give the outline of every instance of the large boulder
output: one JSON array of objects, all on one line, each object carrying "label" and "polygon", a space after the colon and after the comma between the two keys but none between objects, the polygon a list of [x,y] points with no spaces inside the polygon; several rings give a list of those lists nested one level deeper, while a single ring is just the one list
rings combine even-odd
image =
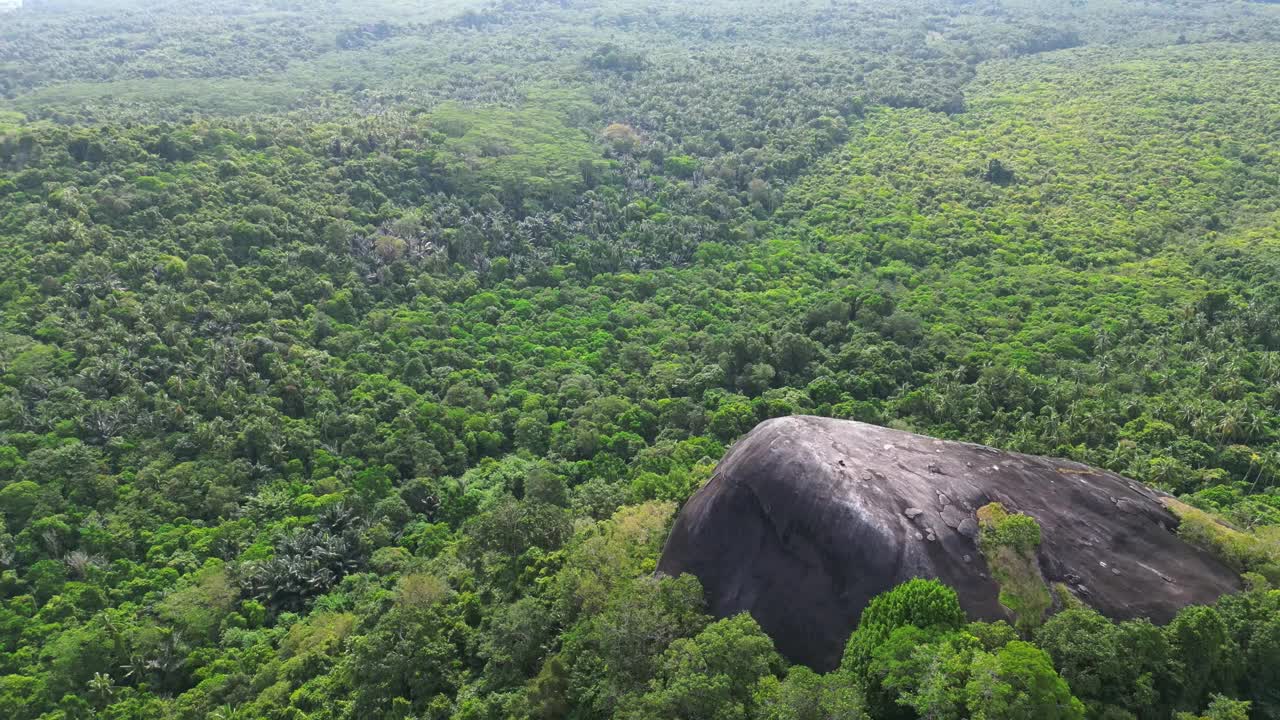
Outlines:
[{"label": "large boulder", "polygon": [[1184,605],[1206,603],[1239,588],[1239,576],[1212,556],[1183,542],[1174,532],[1179,520],[1163,506],[1163,495],[1135,481],[1075,462],[1006,452],[979,445],[940,440],[852,421],[800,416],[765,421],[734,445],[709,480],[680,510],[657,569],[664,574],[693,573],[702,581],[712,613],[723,616],[749,611],[788,658],[822,671],[835,667],[864,607],[872,597],[914,577],[936,578],[957,590],[962,607],[975,619],[1009,618],[978,547],[975,510],[993,501],[1036,518],[1042,529],[1039,565],[1046,582],[1061,583],[1088,605],[1117,620],[1141,617],[1165,623]]}]

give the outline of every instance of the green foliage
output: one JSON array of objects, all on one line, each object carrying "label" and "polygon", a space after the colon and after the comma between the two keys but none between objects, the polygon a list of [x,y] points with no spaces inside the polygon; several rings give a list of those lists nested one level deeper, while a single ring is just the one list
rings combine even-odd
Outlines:
[{"label": "green foliage", "polygon": [[3,515],[7,525],[19,529],[26,525],[35,513],[47,492],[36,482],[27,480],[10,483],[0,490],[0,511]]},{"label": "green foliage", "polygon": [[774,651],[772,642],[747,614],[709,624],[695,637],[673,641],[662,656],[651,689],[633,700],[625,701],[617,717],[630,718],[647,718],[656,717],[688,719],[715,718],[726,720],[753,717],[755,712],[753,691],[761,678],[778,675],[783,661]]},{"label": "green foliage", "polygon": [[1053,599],[1040,571],[1037,552],[1041,541],[1040,527],[1034,519],[1021,513],[1009,514],[998,501],[978,509],[979,534],[978,543],[994,578],[1000,585],[999,601],[1013,612],[1016,626],[1025,633],[1038,627],[1045,613],[1052,606]]},{"label": "green foliage", "polygon": [[181,630],[190,638],[210,638],[214,636],[224,618],[231,612],[239,596],[239,592],[224,565],[218,562],[212,562],[193,575],[189,584],[167,595],[157,608],[158,615]]},{"label": "green foliage", "polygon": [[[843,670],[822,675],[782,666],[748,618],[711,622],[695,579],[652,577],[674,511],[709,478],[725,448],[763,419],[804,412],[850,418],[1092,463],[1162,487],[1235,526],[1184,519],[1181,532],[1249,572],[1252,590],[1162,628],[1067,611],[1033,635],[1095,717],[1167,718],[1175,711],[1238,714],[1235,697],[1255,716],[1276,717],[1280,637],[1273,583],[1280,579],[1280,470],[1277,197],[1280,9],[1265,3],[907,3],[711,0],[692,9],[678,3],[276,2],[30,2],[0,22],[0,715],[18,718],[597,718],[615,715],[804,718],[1072,715],[1057,679],[1006,624],[967,624],[949,590],[919,581],[868,607]],[[983,532],[997,547],[991,566],[1027,569],[1037,541],[1033,522],[1015,515]],[[1001,588],[1027,631],[1045,597],[1031,577],[1008,571]]]},{"label": "green foliage", "polygon": [[821,720],[825,718],[840,718],[844,720],[868,720],[860,681],[848,673],[838,671],[819,676],[804,666],[796,665],[789,668],[784,679],[769,675],[763,676],[757,688],[754,700],[757,710],[756,716],[765,720]]},{"label": "green foliage", "polygon": [[1138,718],[1163,718],[1170,716],[1172,699],[1168,695],[1174,688],[1174,668],[1170,663],[1172,652],[1165,635],[1157,628],[1145,621],[1129,621],[1115,624],[1090,609],[1069,609],[1053,615],[1035,633],[1035,643],[1048,653],[1075,695],[1083,701],[1093,716],[1121,715],[1125,713]]},{"label": "green foliage", "polygon": [[888,718],[916,716],[934,718],[953,718],[957,720],[967,715],[968,700],[965,693],[965,680],[974,661],[977,643],[976,638],[963,633],[923,629],[910,625],[897,628],[874,652],[868,671],[869,700],[872,704],[872,716]]},{"label": "green foliage", "polygon": [[1034,556],[1039,547],[1041,540],[1040,527],[1033,517],[1019,513],[1009,514],[1000,503],[992,503],[981,508],[977,512],[980,524],[979,545],[986,551],[1001,548],[1007,548],[1022,556]]},{"label": "green foliage", "polygon": [[273,610],[300,610],[309,598],[327,591],[347,574],[361,567],[364,561],[358,538],[359,521],[349,509],[341,506],[333,506],[327,510],[316,526],[289,532],[275,546],[273,555],[269,559],[251,561],[242,565],[240,581],[245,590]]},{"label": "green foliage", "polygon": [[1055,671],[1048,655],[1034,645],[1015,639],[986,651],[978,638],[966,632],[904,626],[898,628],[874,652],[868,671],[868,690],[873,716],[883,718],[914,717],[961,720],[965,718],[1083,718],[1085,707],[1071,692],[1067,684]]},{"label": "green foliage", "polygon": [[1185,540],[1214,554],[1230,566],[1243,573],[1254,572],[1262,575],[1272,582],[1280,582],[1280,527],[1272,525],[1246,532],[1236,529],[1213,514],[1177,501],[1170,501],[1166,503],[1179,517],[1178,535]]},{"label": "green foliage", "polygon": [[[567,676],[563,682],[565,696],[547,704],[551,707],[572,706],[589,716],[606,716],[627,707],[633,696],[643,690],[663,664],[662,651],[678,639],[692,636],[706,627],[710,620],[702,612],[702,591],[697,579],[689,574],[676,578],[643,578],[617,585],[597,615],[585,615],[564,635],[562,652],[558,660]],[[536,687],[536,692],[546,694],[549,682]],[[729,682],[726,678],[712,678],[707,682],[718,683]]]},{"label": "green foliage", "polygon": [[1237,697],[1250,698],[1254,712],[1265,717],[1273,717],[1280,713],[1280,693],[1276,688],[1280,687],[1280,666],[1276,662],[1280,657],[1280,591],[1272,589],[1264,583],[1256,583],[1248,592],[1222,599],[1218,605],[1233,641],[1243,655],[1238,659],[1242,673],[1238,689],[1232,694]]},{"label": "green foliage", "polygon": [[890,637],[895,629],[908,626],[924,629],[952,630],[964,625],[966,618],[954,590],[935,580],[912,579],[872,599],[862,613],[859,622],[846,647],[841,668],[857,676],[865,673],[877,648]]},{"label": "green foliage", "polygon": [[1067,683],[1058,676],[1045,652],[1026,642],[1013,641],[993,654],[982,654],[975,657],[965,692],[972,719],[985,719],[1006,718],[1010,720],[1055,719],[1084,719],[1084,708],[1081,702],[1072,696]]},{"label": "green foliage", "polygon": [[493,108],[480,112],[451,105],[435,109],[426,120],[427,129],[440,131],[447,137],[442,147],[451,157],[445,161],[445,170],[454,176],[455,192],[477,198],[489,193],[511,207],[522,208],[526,202],[550,202],[560,206],[583,188],[584,176],[582,168],[601,161],[584,132],[566,126],[556,112],[538,108],[514,112]]},{"label": "green foliage", "polygon": [[1191,713],[1177,713],[1176,720],[1249,720],[1251,702],[1234,700],[1220,695],[1214,695],[1203,715],[1195,715]]},{"label": "green foliage", "polygon": [[1194,709],[1207,699],[1211,689],[1225,689],[1234,687],[1240,668],[1239,652],[1220,613],[1214,607],[1195,606],[1183,609],[1165,629],[1171,648],[1180,661],[1176,676],[1180,693],[1177,706],[1184,709]]}]

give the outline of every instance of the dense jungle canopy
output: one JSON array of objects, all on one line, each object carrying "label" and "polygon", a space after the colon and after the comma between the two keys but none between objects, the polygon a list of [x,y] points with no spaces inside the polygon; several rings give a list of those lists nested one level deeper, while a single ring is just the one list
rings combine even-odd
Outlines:
[{"label": "dense jungle canopy", "polygon": [[[452,718],[988,718],[1280,718],[1280,541],[1280,4],[1221,0],[802,0],[409,2],[405,0],[33,0],[0,16],[0,716],[17,720]],[[904,584],[869,608],[840,670],[823,675],[786,663],[750,617],[710,618],[696,577],[654,577],[655,561],[676,510],[708,477],[727,446],[762,420],[797,413],[824,415],[1095,464],[1160,488],[1188,504],[1184,534],[1245,572],[1249,591],[1185,611],[1166,627],[1070,609],[1033,626],[967,622],[943,586]]]}]

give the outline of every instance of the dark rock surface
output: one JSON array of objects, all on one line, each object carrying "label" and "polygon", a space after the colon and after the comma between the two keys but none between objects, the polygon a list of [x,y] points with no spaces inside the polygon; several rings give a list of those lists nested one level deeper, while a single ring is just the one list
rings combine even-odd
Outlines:
[{"label": "dark rock surface", "polygon": [[862,609],[872,597],[912,577],[937,578],[956,589],[963,607],[973,618],[994,619],[1008,617],[976,543],[975,509],[994,501],[1034,517],[1043,528],[1039,560],[1046,581],[1065,583],[1077,596],[1102,613],[1117,619],[1144,617],[1164,623],[1186,604],[1207,603],[1239,587],[1238,575],[1211,556],[1183,542],[1173,532],[1179,520],[1162,505],[1161,494],[1125,477],[1074,462],[1005,452],[978,445],[944,441],[857,422],[800,416],[765,421],[732,447],[710,480],[682,507],[657,568],[667,574],[693,573],[702,580],[712,612],[721,617],[749,610],[787,658],[823,671],[836,666]]}]

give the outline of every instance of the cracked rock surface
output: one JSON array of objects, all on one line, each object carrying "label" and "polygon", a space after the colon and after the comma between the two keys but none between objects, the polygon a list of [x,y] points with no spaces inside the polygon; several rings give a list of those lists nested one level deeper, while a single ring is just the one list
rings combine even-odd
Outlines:
[{"label": "cracked rock surface", "polygon": [[998,590],[976,545],[975,509],[994,501],[1035,518],[1043,530],[1038,563],[1047,582],[1063,582],[1079,599],[1114,619],[1146,617],[1162,624],[1187,604],[1208,603],[1239,588],[1239,577],[1214,557],[1181,541],[1173,532],[1179,520],[1161,503],[1162,494],[1124,477],[1075,462],[1006,452],[983,446],[941,440],[852,421],[798,416],[765,421],[733,446],[710,479],[680,510],[657,569],[668,574],[693,573],[702,581],[711,611],[719,617],[749,611],[787,658],[822,671],[834,668],[865,604],[874,596],[912,577],[937,578],[956,589],[962,606],[975,619],[1007,618],[997,599]]}]

